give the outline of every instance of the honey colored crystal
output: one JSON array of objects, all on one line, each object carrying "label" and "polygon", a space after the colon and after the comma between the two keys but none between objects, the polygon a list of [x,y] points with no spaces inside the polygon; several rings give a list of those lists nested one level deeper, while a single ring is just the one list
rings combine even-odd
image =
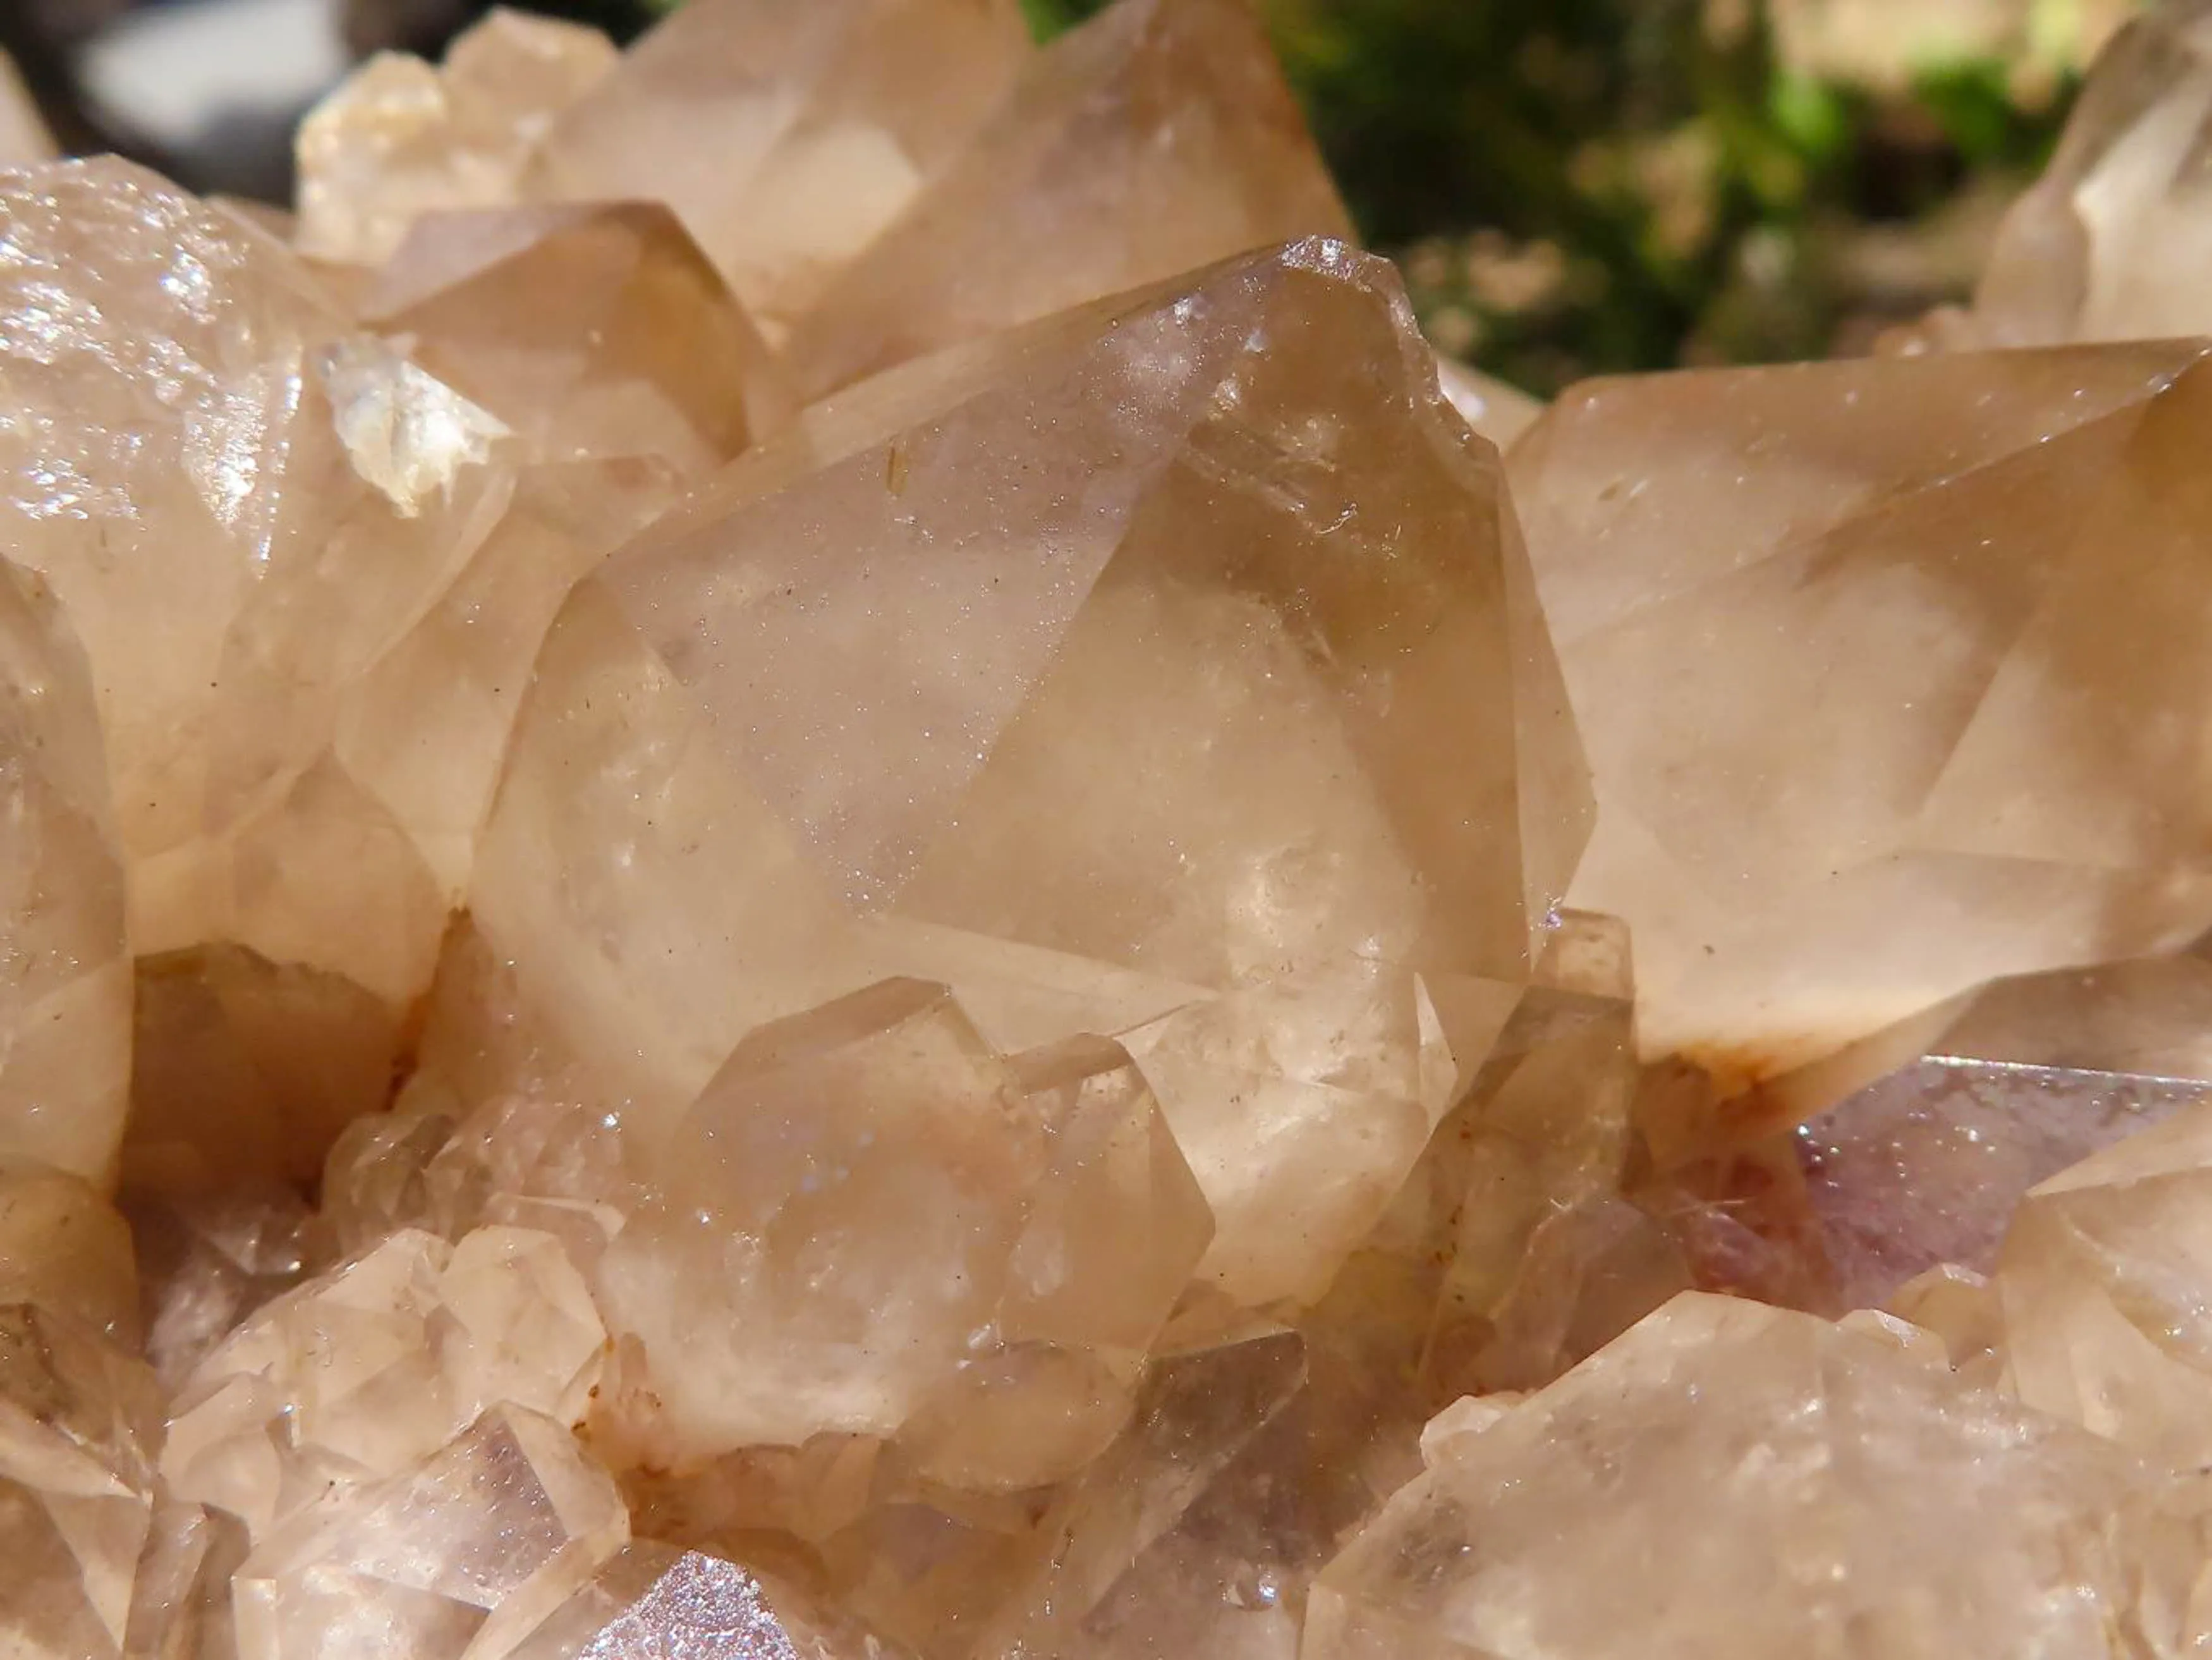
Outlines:
[{"label": "honey colored crystal", "polygon": [[0,1303],[28,1304],[61,1314],[122,1345],[132,1345],[140,1335],[139,1288],[131,1228],[91,1185],[75,1175],[19,1157],[0,1157]]},{"label": "honey colored crystal", "polygon": [[893,981],[754,1031],[738,1046],[654,1161],[653,1202],[630,1219],[609,1247],[599,1278],[610,1322],[641,1341],[650,1395],[629,1402],[601,1391],[616,1432],[649,1449],[649,1462],[678,1469],[753,1444],[798,1444],[825,1432],[898,1436],[919,1470],[954,1485],[986,1490],[1028,1488],[1070,1475],[1111,1439],[1127,1414],[1143,1357],[1203,1250],[1210,1227],[1204,1201],[1126,1056],[1109,1046],[1000,1061],[942,988]]},{"label": "honey colored crystal", "polygon": [[709,471],[789,418],[791,398],[755,328],[703,255],[665,208],[635,204],[429,215],[418,221],[359,307],[378,330],[404,341],[410,358],[500,419],[539,461],[650,455],[687,474]]},{"label": "honey colored crystal", "polygon": [[1030,53],[1028,29],[1014,0],[825,0],[799,7],[750,0],[698,0],[668,16],[633,46],[618,66],[553,125],[529,174],[532,196],[575,201],[659,200],[672,207],[773,339],[805,307],[827,277],[871,244],[947,165],[993,109]]},{"label": "honey colored crystal", "polygon": [[2200,1203],[2212,1181],[2212,1106],[2202,1100],[2162,1123],[2095,1154],[2036,1188],[2021,1203],[2000,1253],[1992,1280],[2002,1312],[2002,1351],[2008,1385],[2021,1400],[2178,1466],[2202,1463],[2212,1445],[2205,1405],[2212,1392],[2203,1321],[2212,1270]]},{"label": "honey colored crystal", "polygon": [[2199,177],[2203,126],[2212,112],[2212,10],[2197,0],[2170,0],[2131,19],[2097,58],[2045,173],[2013,205],[1998,232],[1969,315],[1948,330],[1994,346],[2192,336],[2212,331],[2212,310],[2196,277],[2212,246],[2212,222]]},{"label": "honey colored crystal", "polygon": [[301,1284],[251,1315],[202,1360],[178,1392],[162,1463],[165,1478],[178,1496],[217,1506],[243,1520],[258,1544],[306,1505],[342,1490],[406,1473],[489,1408],[502,1403],[573,1419],[580,1414],[605,1336],[588,1290],[553,1237],[520,1228],[477,1229],[453,1244],[414,1229],[399,1231],[365,1256]]},{"label": "honey colored crystal", "polygon": [[[48,583],[83,643],[98,697],[129,885],[131,943],[141,953],[226,942],[336,973],[396,1005],[426,984],[445,902],[413,833],[336,750],[347,706],[497,520],[504,481],[484,459],[494,425],[436,382],[349,331],[282,249],[126,165],[106,160],[11,175],[0,190],[0,217],[16,256],[0,284],[0,355],[17,414],[0,443],[11,486],[3,512],[15,556]],[[380,688],[385,715],[415,714],[390,699],[422,695],[419,686]]]},{"label": "honey colored crystal", "polygon": [[989,123],[896,221],[823,287],[791,331],[787,350],[810,398],[926,352],[1151,283],[1247,250],[1305,234],[1350,235],[1348,222],[1249,0],[1122,0],[1039,53]]},{"label": "honey colored crystal", "polygon": [[[2206,609],[2194,573],[2207,508],[2191,457],[2212,412],[2212,386],[2185,344],[1798,365],[1589,384],[1554,406],[1512,453],[1515,495],[1597,785],[1600,824],[1572,897],[1625,918],[1637,942],[1640,1037],[1647,1055],[1681,1054],[1711,1068],[1728,1091],[1793,1072],[1996,976],[2179,947],[2212,915],[2203,841],[2201,747],[2166,712],[2193,705]],[[1905,1055],[1826,1084],[1840,1094]]]},{"label": "honey colored crystal", "polygon": [[27,571],[0,562],[0,807],[9,830],[0,853],[0,954],[10,966],[0,981],[0,1159],[33,1158],[103,1183],[112,1178],[126,1106],[131,996],[125,927],[124,877],[103,755],[94,680],[83,652],[48,587]]},{"label": "honey colored crystal", "polygon": [[[1304,1660],[1444,1651],[1522,1660],[1621,1656],[1785,1657],[1838,1643],[1887,1656],[2021,1653],[2103,1658],[2130,1652],[2113,1634],[2133,1618],[2133,1586],[2099,1537],[2112,1509],[2157,1489],[2158,1478],[2112,1442],[1960,1384],[1941,1363],[1810,1316],[1694,1294],[1678,1298],[1562,1379],[1474,1432],[1431,1438],[1428,1471],[1399,1494],[1326,1570],[1312,1594]],[[1724,1594],[1686,1597],[1685,1584],[1726,1587]]]},{"label": "honey colored crystal", "polygon": [[315,259],[357,265],[377,265],[398,249],[416,216],[440,210],[507,206],[518,199],[520,177],[556,116],[606,75],[617,60],[614,46],[595,30],[498,8],[453,43],[441,69],[404,55],[384,52],[369,60],[309,112],[297,135],[299,247]]},{"label": "honey colored crystal", "polygon": [[9,1565],[11,1589],[0,1603],[0,1645],[25,1660],[118,1660],[124,1651],[137,1566],[152,1521],[152,1456],[160,1437],[161,1398],[150,1371],[66,1314],[33,1304],[0,1304],[0,1547]]},{"label": "honey colored crystal", "polygon": [[407,1655],[410,1660],[453,1660],[506,1652],[589,1579],[628,1540],[627,1517],[611,1481],[578,1451],[567,1427],[535,1414],[504,1406],[489,1413],[421,1464],[322,1508],[309,1524],[264,1543],[239,1567],[234,1582],[239,1660],[351,1660],[357,1655]]},{"label": "honey colored crystal", "polygon": [[1393,278],[1340,245],[1319,240],[1249,259],[859,392],[706,490],[577,590],[548,643],[477,869],[472,916],[512,1016],[568,1056],[512,1060],[625,1111],[633,1132],[661,1140],[748,1027],[898,972],[948,982],[992,1049],[1012,1054],[1082,1033],[1123,1034],[1217,1216],[1211,1277],[1237,1296],[1312,1298],[1377,1216],[1524,991],[1585,824],[1581,764],[1494,462],[1444,404]]}]

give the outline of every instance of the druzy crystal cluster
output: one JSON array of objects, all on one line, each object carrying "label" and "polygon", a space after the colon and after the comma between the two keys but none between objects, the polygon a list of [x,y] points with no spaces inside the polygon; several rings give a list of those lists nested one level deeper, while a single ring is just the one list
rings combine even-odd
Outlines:
[{"label": "druzy crystal cluster", "polygon": [[112,158],[54,161],[33,121],[0,111],[0,1646],[7,1660],[2165,1660],[2212,1644],[2212,348],[2201,134],[2212,106],[2212,5],[2169,5],[2116,40],[2048,177],[2014,212],[1981,295],[1866,360],[1595,382],[1542,411],[1430,352],[1388,265],[1361,252],[1245,0],[1127,0],[1040,50],[1012,0],[693,0],[625,54],[586,29],[496,12],[438,64],[374,59],[303,124],[297,213],[198,198]]}]

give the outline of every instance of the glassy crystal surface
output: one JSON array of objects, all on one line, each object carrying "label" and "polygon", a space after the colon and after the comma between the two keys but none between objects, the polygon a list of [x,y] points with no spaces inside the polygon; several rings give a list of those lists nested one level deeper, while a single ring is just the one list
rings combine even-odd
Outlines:
[{"label": "glassy crystal surface", "polygon": [[[0,855],[0,950],[9,967],[0,981],[0,1158],[29,1158],[102,1182],[112,1179],[128,1099],[131,1003],[122,864],[105,765],[94,679],[77,640],[46,583],[14,564],[0,564],[0,808],[9,830]],[[11,476],[11,483],[36,489],[39,463],[24,457],[32,471]]]},{"label": "glassy crystal surface", "polygon": [[[1922,1054],[1799,1128],[1796,1136],[1826,1255],[1844,1306],[1881,1307],[1908,1280],[1945,1263],[1989,1270],[2015,1207],[2032,1188],[2105,1147],[2212,1097],[2212,1049],[2204,1037],[2212,1017],[2212,966],[2194,952],[1996,982],[1948,1007],[1935,1036],[1910,1033]],[[1882,1033],[1869,1047],[1887,1047]]]},{"label": "glassy crystal surface", "polygon": [[473,891],[473,922],[522,1021],[567,1055],[564,1075],[661,1137],[749,1025],[896,972],[948,982],[991,1049],[1012,1053],[1083,1032],[1122,1034],[1215,1212],[1211,1277],[1243,1298],[1312,1297],[1377,1217],[1527,985],[1586,821],[1581,762],[1493,460],[1443,404],[1395,283],[1379,267],[1325,240],[1254,258],[859,392],[709,487],[575,593],[542,659]]},{"label": "glassy crystal surface", "polygon": [[[1474,1432],[1431,1438],[1431,1464],[1326,1569],[1314,1591],[1303,1653],[1311,1660],[1432,1651],[1499,1657],[1800,1655],[1838,1639],[1887,1655],[2026,1652],[2107,1656],[2109,1629],[2128,1618],[2131,1586],[2099,1546],[2102,1518],[2152,1478],[2127,1451],[2077,1428],[1960,1384],[1945,1366],[1813,1317],[1694,1293],[1676,1299],[1567,1376]],[[1688,1584],[1727,1584],[1725,1596],[1685,1597]]]},{"label": "glassy crystal surface", "polygon": [[2196,0],[2179,0],[2147,9],[2118,33],[2094,65],[2045,173],[2015,203],[2002,224],[1976,294],[1970,325],[1975,337],[1994,345],[2037,344],[2072,340],[2149,339],[2203,334],[2212,328],[2212,313],[2194,276],[2212,248],[2212,200],[2203,179],[2203,127],[2212,111],[2212,10]]},{"label": "glassy crystal surface", "polygon": [[161,1435],[161,1395],[150,1371],[69,1315],[30,1303],[0,1304],[0,1547],[7,1564],[8,1594],[0,1599],[0,1644],[27,1660],[110,1660],[123,1651],[136,1569],[152,1515],[152,1457]]},{"label": "glassy crystal surface", "polygon": [[1640,1039],[1648,1055],[1685,1055],[1733,1091],[1792,1072],[1995,976],[2179,947],[2201,931],[2212,896],[2195,845],[2200,756],[2163,711],[2191,704],[2201,606],[2190,575],[2203,503],[2183,460],[2212,406],[2195,346],[2165,344],[1835,362],[1590,384],[1557,404],[1513,449],[1513,488],[1597,784],[1600,824],[1572,897],[1626,919],[1637,942]]},{"label": "glassy crystal surface", "polygon": [[1030,64],[1000,110],[891,226],[823,288],[791,331],[787,351],[811,398],[907,359],[1251,249],[1312,234],[1349,235],[1349,225],[1255,9],[1243,0],[1123,0],[1054,42]]},{"label": "glassy crystal surface", "polygon": [[247,1554],[244,1529],[224,1513],[166,1499],[155,1503],[146,1543],[137,1563],[124,1649],[125,1660],[234,1660],[237,1654],[232,1611],[231,1578]]},{"label": "glassy crystal surface", "polygon": [[[1590,384],[1546,411],[1437,357],[1385,266],[1303,230],[1343,216],[1244,0],[1126,0],[1036,52],[1012,0],[694,0],[622,58],[593,33],[495,13],[441,67],[379,59],[310,120],[298,221],[101,161],[0,173],[0,1656],[8,1660],[1036,1660],[2180,1656],[2210,1643],[2212,871],[2204,862],[2204,369],[2188,343],[1973,353],[1984,318],[1931,319],[1914,357]],[[2107,64],[2071,144],[2087,264],[2040,271],[2098,294],[2102,228],[2149,222],[2116,185],[2195,75],[2186,6],[2130,36],[2157,71],[2127,91]]]},{"label": "glassy crystal surface", "polygon": [[791,398],[752,322],[674,217],[658,205],[538,206],[420,218],[359,304],[363,317],[405,343],[412,360],[498,417],[542,461],[650,455],[687,474],[709,471],[789,417]]},{"label": "glassy crystal surface", "polygon": [[749,1034],[655,1157],[652,1200],[608,1245],[599,1278],[611,1322],[641,1340],[650,1390],[609,1400],[593,1431],[653,1445],[653,1464],[680,1468],[752,1444],[796,1445],[827,1432],[897,1435],[920,1472],[966,1488],[1018,1490],[1069,1475],[1110,1440],[1126,1416],[1143,1357],[1204,1250],[1211,1225],[1203,1199],[1127,1055],[1107,1043],[1000,1061],[945,990],[919,982],[890,982]]},{"label": "glassy crystal surface", "polygon": [[350,331],[283,249],[125,164],[105,160],[11,174],[0,188],[0,218],[14,255],[0,281],[0,352],[16,412],[0,440],[11,552],[51,587],[83,643],[97,692],[129,885],[131,942],[142,954],[226,942],[339,975],[396,1006],[426,985],[445,902],[410,826],[337,751],[346,708],[495,524],[507,481],[486,459],[496,425],[430,378]]},{"label": "glassy crystal surface", "polygon": [[2209,1263],[2201,1201],[2208,1188],[2212,1108],[2201,1100],[2163,1123],[2105,1149],[2040,1185],[2021,1203],[1991,1278],[2002,1314],[2002,1355],[2008,1384],[2023,1400],[2179,1466],[2200,1463],[2211,1441],[2203,1405],[2212,1385],[2203,1330]]},{"label": "glassy crystal surface", "polygon": [[239,1660],[353,1660],[358,1656],[458,1660],[464,1655],[506,1654],[627,1542],[628,1518],[611,1481],[579,1452],[567,1427],[535,1414],[504,1406],[489,1413],[415,1468],[337,1499],[307,1523],[265,1541],[240,1566],[234,1580]]},{"label": "glassy crystal surface", "polygon": [[399,1475],[440,1447],[483,1411],[502,1403],[572,1419],[580,1414],[605,1336],[586,1283],[550,1235],[489,1226],[451,1243],[415,1229],[398,1232],[364,1256],[307,1281],[254,1311],[199,1363],[178,1392],[162,1469],[178,1495],[218,1506],[244,1519],[258,1543],[303,1505],[342,1488]]},{"label": "glassy crystal surface", "polygon": [[141,960],[137,976],[131,1118],[125,1151],[125,1174],[135,1188],[197,1192],[313,1181],[329,1145],[349,1121],[386,1104],[398,1040],[398,1019],[392,1008],[342,976],[269,959],[233,945],[168,952]]},{"label": "glassy crystal surface", "polygon": [[398,248],[416,217],[441,210],[506,206],[518,200],[520,175],[556,117],[606,76],[618,60],[615,47],[595,30],[496,7],[453,43],[441,68],[402,54],[381,53],[368,61],[309,112],[297,134],[297,243],[302,252],[319,260],[363,265],[379,265]]},{"label": "glassy crystal surface", "polygon": [[697,0],[667,16],[625,55],[617,68],[552,126],[530,176],[533,194],[579,201],[659,200],[671,206],[770,337],[778,338],[830,276],[877,239],[956,156],[1030,56],[1029,30],[1014,0],[829,0],[799,7],[754,0]]},{"label": "glassy crystal surface", "polygon": [[77,1176],[27,1158],[0,1155],[0,1302],[29,1304],[66,1316],[121,1343],[132,1344],[139,1335],[138,1279],[131,1228],[94,1188]]}]

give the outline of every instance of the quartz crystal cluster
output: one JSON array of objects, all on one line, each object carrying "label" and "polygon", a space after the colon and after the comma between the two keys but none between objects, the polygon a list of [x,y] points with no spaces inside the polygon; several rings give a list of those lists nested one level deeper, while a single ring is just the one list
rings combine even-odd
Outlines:
[{"label": "quartz crystal cluster", "polygon": [[2212,650],[2212,380],[2187,336],[2197,11],[2169,7],[2119,37],[2050,179],[2020,209],[1980,305],[1878,360],[1596,383],[1544,410],[1433,356],[1387,265],[1361,252],[1245,0],[1126,0],[1041,49],[1011,0],[693,0],[626,53],[574,26],[495,12],[438,64],[372,59],[305,121],[296,215],[198,199],[114,159],[57,161],[32,124],[0,126],[0,1653],[13,1660],[1255,1660],[1978,1655],[2151,1660],[2212,1643],[2212,779],[2202,737]]}]

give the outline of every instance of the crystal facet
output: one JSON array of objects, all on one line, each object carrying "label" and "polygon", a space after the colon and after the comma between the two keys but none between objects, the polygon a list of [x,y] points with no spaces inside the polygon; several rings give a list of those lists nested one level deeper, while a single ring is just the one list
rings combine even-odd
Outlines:
[{"label": "crystal facet", "polygon": [[2095,63],[2045,173],[2014,205],[1998,233],[1963,331],[1969,339],[2000,345],[2175,337],[2212,332],[2212,311],[2195,276],[2212,247],[2212,216],[2207,213],[2201,171],[2202,129],[2212,109],[2212,12],[2197,0],[2178,0],[2144,10],[2118,33]]},{"label": "crystal facet", "polygon": [[490,1412],[428,1459],[384,1482],[349,1493],[298,1529],[270,1539],[244,1561],[234,1577],[239,1660],[353,1660],[358,1656],[425,1660],[460,1660],[464,1655],[503,1654],[577,1590],[628,1541],[627,1517],[611,1482],[579,1452],[567,1428],[535,1414],[505,1406]]},{"label": "crystal facet", "polygon": [[[1433,1438],[1431,1465],[1326,1570],[1316,1588],[1303,1654],[1310,1660],[1431,1652],[1539,1660],[1574,1657],[1806,1654],[1837,1640],[1885,1656],[2001,1653],[2106,1657],[2107,1630],[2129,1618],[2130,1584],[2098,1548],[2099,1525],[2111,1509],[2150,1482],[2148,1473],[2112,1443],[1960,1385],[1942,1368],[1811,1316],[1693,1294],[1679,1298],[1561,1380],[1476,1432]],[[1684,1597],[1688,1584],[1727,1585],[1725,1596]]]},{"label": "crystal facet", "polygon": [[1306,234],[1349,235],[1349,224],[1249,0],[1122,0],[1041,52],[974,140],[885,231],[830,281],[792,330],[787,347],[805,392],[816,397],[902,361],[1262,246]]},{"label": "crystal facet", "polygon": [[[0,562],[0,810],[8,830],[0,854],[0,1158],[27,1157],[103,1182],[112,1177],[124,1128],[130,1065],[131,972],[125,938],[125,889],[93,678],[76,641],[46,584],[16,567]],[[37,471],[10,479],[36,488]]]},{"label": "crystal facet", "polygon": [[404,341],[412,359],[498,417],[542,461],[653,455],[690,474],[710,470],[788,418],[790,398],[752,323],[677,222],[663,208],[635,204],[532,208],[422,217],[361,301],[362,313],[382,331]]},{"label": "crystal facet", "polygon": [[945,167],[995,105],[1028,54],[1028,29],[1014,0],[816,0],[804,6],[771,5],[755,0],[696,0],[662,21],[627,54],[619,67],[552,126],[531,174],[532,193],[566,200],[655,199],[672,207],[771,337],[778,337],[831,273],[871,244]]},{"label": "crystal facet", "polygon": [[1558,403],[1512,452],[1514,492],[1597,783],[1599,825],[1572,896],[1626,919],[1637,944],[1641,1040],[1648,1055],[1685,1054],[1735,1089],[1792,1072],[1995,976],[2181,946],[2212,921],[2212,871],[2202,858],[2203,753],[2165,710],[2191,706],[2208,611],[2191,573],[2206,508],[2187,457],[2212,410],[2196,346],[2161,344],[1799,365],[1590,385]]},{"label": "crystal facet", "polygon": [[[1586,822],[1580,762],[1494,463],[1444,405],[1393,283],[1336,243],[1304,242],[855,396],[708,489],[577,590],[543,656],[474,887],[474,921],[531,1027],[568,1050],[572,1076],[651,1136],[682,1110],[750,1025],[896,972],[947,982],[993,1049],[1011,1053],[1087,1031],[1123,1034],[1216,1213],[1212,1276],[1241,1297],[1312,1296],[1376,1218],[1525,987]],[[779,491],[794,462],[823,469]],[[1369,537],[1391,558],[1352,559]]]},{"label": "crystal facet", "polygon": [[441,70],[399,54],[380,53],[311,111],[298,133],[298,246],[313,258],[347,264],[377,265],[398,248],[414,219],[434,210],[505,206],[518,199],[520,176],[556,118],[607,75],[618,60],[612,45],[594,30],[497,8],[453,44]]}]

